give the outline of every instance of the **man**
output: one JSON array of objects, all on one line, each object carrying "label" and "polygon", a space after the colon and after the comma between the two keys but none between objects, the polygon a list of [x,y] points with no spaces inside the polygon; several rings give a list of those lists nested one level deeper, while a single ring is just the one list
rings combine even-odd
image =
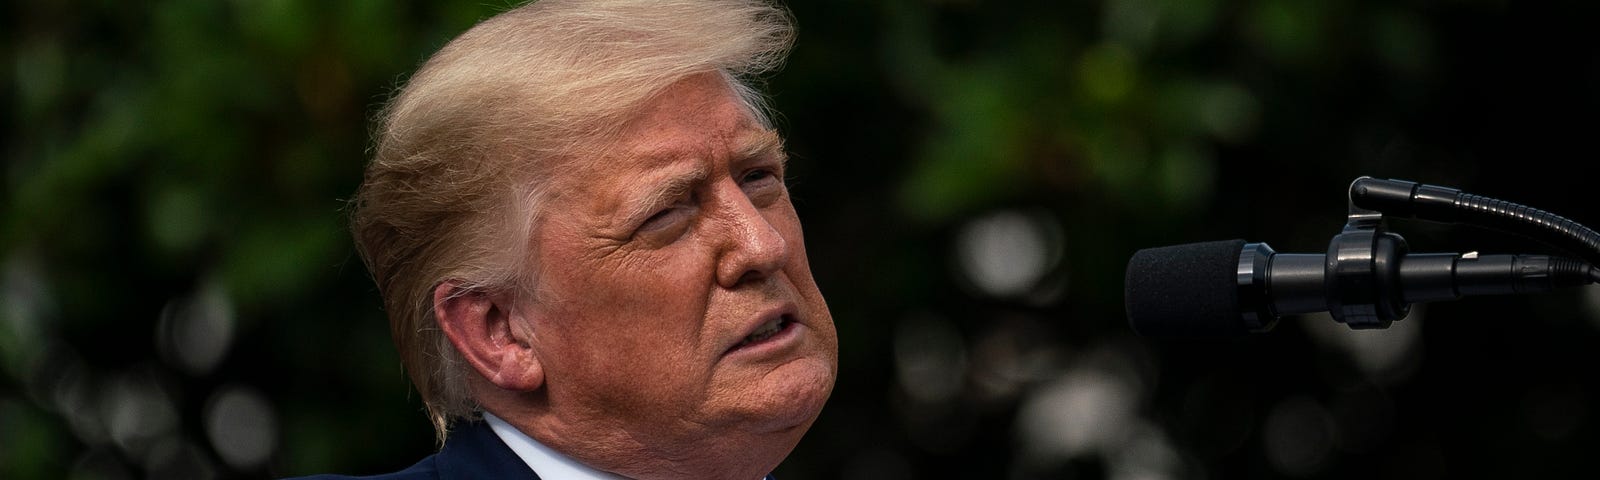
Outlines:
[{"label": "man", "polygon": [[766,72],[781,62],[793,35],[787,13],[753,1],[578,1],[543,0],[488,19],[449,43],[427,61],[387,107],[378,134],[376,152],[354,204],[353,229],[359,249],[381,290],[403,364],[424,400],[444,446],[439,453],[387,478],[659,478],[756,480],[772,472],[813,422],[831,391],[837,368],[836,338],[829,311],[810,273],[800,226],[784,183],[785,154],[757,96],[741,79]]}]

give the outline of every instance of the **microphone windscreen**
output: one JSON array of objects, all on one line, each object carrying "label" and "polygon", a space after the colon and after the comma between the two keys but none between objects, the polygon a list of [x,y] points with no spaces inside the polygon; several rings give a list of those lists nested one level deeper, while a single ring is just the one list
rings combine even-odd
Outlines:
[{"label": "microphone windscreen", "polygon": [[1129,261],[1125,281],[1125,302],[1130,325],[1139,335],[1155,337],[1219,337],[1243,335],[1249,333],[1241,315],[1238,299],[1237,268],[1245,241],[1237,239],[1144,249],[1135,253]]}]

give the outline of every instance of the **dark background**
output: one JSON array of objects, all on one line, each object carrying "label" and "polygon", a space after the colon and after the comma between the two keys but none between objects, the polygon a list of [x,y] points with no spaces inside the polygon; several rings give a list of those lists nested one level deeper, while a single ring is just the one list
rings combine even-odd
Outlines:
[{"label": "dark background", "polygon": [[[1227,238],[1269,242],[1281,252],[1319,252],[1343,224],[1346,185],[1360,175],[1416,180],[1531,205],[1600,226],[1591,188],[1600,86],[1600,3],[1442,0],[1431,1],[1127,0],[1019,3],[795,1],[800,38],[787,67],[767,82],[793,155],[791,188],[806,228],[813,267],[839,325],[842,367],[834,397],[806,439],[777,473],[783,478],[1343,478],[1576,477],[1599,470],[1600,418],[1596,418],[1600,293],[1594,289],[1426,305],[1388,331],[1351,332],[1322,317],[1290,318],[1269,334],[1231,341],[1166,342],[1132,336],[1122,312],[1122,268],[1137,248]],[[392,88],[443,42],[505,5],[464,2],[166,0],[143,2],[21,0],[2,7],[4,160],[0,187],[0,478],[259,478],[320,472],[375,473],[403,468],[432,450],[432,434],[392,350],[377,294],[351,247],[342,211],[367,157],[367,121]],[[1524,238],[1470,227],[1394,221],[1415,251],[1553,252]]]}]

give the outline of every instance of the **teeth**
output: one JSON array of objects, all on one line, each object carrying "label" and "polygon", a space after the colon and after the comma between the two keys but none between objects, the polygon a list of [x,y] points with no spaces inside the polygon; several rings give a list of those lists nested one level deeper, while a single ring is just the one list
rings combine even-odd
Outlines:
[{"label": "teeth", "polygon": [[745,338],[741,345],[753,343],[767,339],[780,330],[782,325],[781,319],[775,319],[768,322],[755,332]]}]

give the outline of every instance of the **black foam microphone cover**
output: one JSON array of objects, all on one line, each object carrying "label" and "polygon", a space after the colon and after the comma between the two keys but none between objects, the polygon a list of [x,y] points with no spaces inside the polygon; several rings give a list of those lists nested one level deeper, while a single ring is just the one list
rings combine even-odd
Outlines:
[{"label": "black foam microphone cover", "polygon": [[1237,269],[1245,241],[1236,239],[1144,249],[1135,253],[1129,261],[1125,281],[1125,304],[1131,327],[1140,335],[1155,337],[1220,337],[1242,335],[1250,332],[1241,315],[1238,296]]}]

